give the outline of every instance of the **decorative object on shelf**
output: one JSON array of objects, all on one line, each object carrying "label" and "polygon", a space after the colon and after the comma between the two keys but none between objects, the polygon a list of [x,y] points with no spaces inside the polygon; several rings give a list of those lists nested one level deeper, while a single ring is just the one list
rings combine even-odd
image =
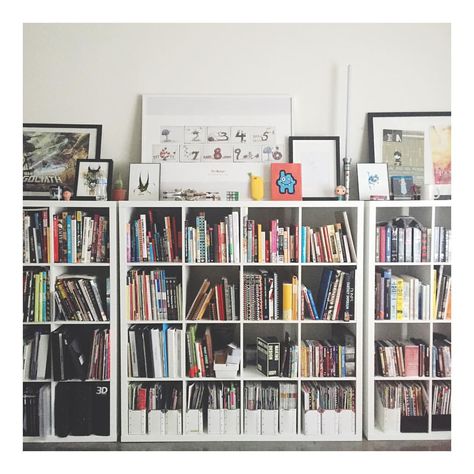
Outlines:
[{"label": "decorative object on shelf", "polygon": [[263,179],[261,176],[257,176],[250,173],[249,174],[250,178],[251,196],[253,200],[262,200],[264,196],[264,188]]},{"label": "decorative object on shelf", "polygon": [[427,184],[421,186],[421,199],[426,200],[436,200],[440,198],[440,192],[437,186]]},{"label": "decorative object on shelf", "polygon": [[326,137],[290,136],[289,141],[290,163],[298,163],[302,165],[306,178],[302,186],[302,192],[303,200],[335,200],[334,191],[335,187],[340,184],[340,160],[339,137],[328,136]]},{"label": "decorative object on shelf", "polygon": [[129,184],[129,201],[155,201],[159,200],[161,165],[158,163],[140,163],[142,164],[130,163]]},{"label": "decorative object on shelf", "polygon": [[65,201],[69,201],[71,200],[73,196],[73,192],[71,188],[68,186],[62,186],[61,188],[61,192],[62,200]]},{"label": "decorative object on shelf", "polygon": [[301,164],[297,163],[285,164],[281,164],[271,163],[271,200],[301,200],[302,194]]},{"label": "decorative object on shelf", "polygon": [[378,200],[383,197],[384,199],[389,200],[390,199],[390,195],[387,164],[377,163],[358,163],[357,166],[359,200],[371,200],[373,196]]},{"label": "decorative object on shelf", "polygon": [[394,112],[390,113],[368,113],[369,131],[369,141],[370,161],[377,163],[387,163],[390,177],[404,174],[413,176],[414,184],[419,186],[432,185],[438,187],[440,195],[449,197],[451,193],[451,112]]},{"label": "decorative object on shelf", "polygon": [[391,176],[391,186],[393,198],[395,200],[409,200],[414,199],[414,189],[413,176]]},{"label": "decorative object on shelf", "polygon": [[239,192],[237,191],[227,191],[226,194],[226,201],[238,201],[239,199]]},{"label": "decorative object on shelf", "polygon": [[162,193],[163,200],[188,201],[213,200],[220,200],[219,194],[214,192],[199,192],[193,189],[183,189],[185,190],[178,189],[173,190],[175,191],[165,192]]},{"label": "decorative object on shelf", "polygon": [[120,172],[119,171],[117,179],[114,181],[112,191],[112,200],[115,201],[121,201],[126,200],[126,195],[127,191],[124,187],[123,180]]},{"label": "decorative object on shelf", "polygon": [[340,201],[345,200],[345,195],[347,194],[346,187],[342,185],[340,185],[336,187],[335,192],[337,199],[338,200]]},{"label": "decorative object on shelf", "polygon": [[44,198],[49,199],[50,186],[56,184],[73,186],[74,182],[76,162],[79,159],[100,159],[101,132],[102,125],[39,124],[25,123],[23,127],[23,195],[25,199]]},{"label": "decorative object on shelf", "polygon": [[349,134],[349,120],[350,88],[350,77],[351,67],[350,63],[347,67],[347,80],[346,87],[347,85],[346,96],[346,109],[345,144],[345,152],[343,160],[344,181],[344,185],[346,189],[344,197],[346,201],[350,199],[350,173],[351,159],[348,154]]},{"label": "decorative object on shelf", "polygon": [[61,200],[62,198],[62,187],[59,185],[54,185],[49,187],[49,199],[52,200]]},{"label": "decorative object on shelf", "polygon": [[76,161],[76,167],[75,190],[74,194],[76,200],[109,200],[111,192],[112,180],[112,176],[113,160],[81,160]]}]

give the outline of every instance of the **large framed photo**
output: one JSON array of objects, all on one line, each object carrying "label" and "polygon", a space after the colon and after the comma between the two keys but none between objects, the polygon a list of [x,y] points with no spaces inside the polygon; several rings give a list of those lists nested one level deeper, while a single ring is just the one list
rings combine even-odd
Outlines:
[{"label": "large framed photo", "polygon": [[100,159],[102,125],[52,124],[40,124],[24,123],[23,128],[23,195],[25,199],[49,199],[50,186],[67,186],[72,189],[75,182],[76,161],[80,159]]},{"label": "large framed photo", "polygon": [[76,175],[74,189],[74,195],[73,199],[78,200],[110,200],[111,196],[113,160],[77,160],[76,165]]},{"label": "large framed photo", "polygon": [[446,196],[451,196],[451,112],[395,112],[391,113],[368,113],[369,142],[369,157],[371,162],[388,164],[389,177],[398,176],[413,176],[413,182],[415,186],[433,185],[439,194]]},{"label": "large framed photo", "polygon": [[129,183],[129,201],[140,201],[147,200],[158,201],[160,197],[160,170],[161,164],[157,163],[143,163],[139,164],[130,164]]},{"label": "large framed photo", "polygon": [[289,136],[289,158],[291,163],[300,163],[302,166],[302,174],[304,178],[302,186],[302,194],[303,200],[336,200],[335,189],[340,183],[340,150],[339,137],[335,136],[308,137],[304,136],[299,137],[295,136]]},{"label": "large framed photo", "polygon": [[373,199],[380,200],[390,200],[390,190],[388,176],[388,167],[386,163],[357,163],[357,170],[358,186],[359,196],[359,200],[369,200]]}]

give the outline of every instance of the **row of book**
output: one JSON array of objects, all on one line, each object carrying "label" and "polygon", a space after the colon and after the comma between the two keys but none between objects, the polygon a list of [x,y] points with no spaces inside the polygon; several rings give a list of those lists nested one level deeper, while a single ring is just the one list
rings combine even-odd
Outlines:
[{"label": "row of book", "polygon": [[433,312],[433,318],[441,320],[451,320],[451,275],[445,273],[444,267],[442,264],[440,267],[434,269],[434,274],[435,296]]},{"label": "row of book", "polygon": [[268,377],[286,377],[293,378],[297,376],[298,368],[298,348],[296,344],[290,337],[288,332],[285,332],[284,341],[280,342],[276,336],[269,336],[257,337],[257,352],[256,367],[259,372]]},{"label": "row of book", "polygon": [[144,410],[148,411],[157,410],[182,410],[182,388],[180,384],[166,383],[156,383],[149,385],[138,383],[131,383],[128,387],[129,410]]},{"label": "row of book", "polygon": [[51,435],[51,389],[50,385],[43,385],[39,387],[30,385],[25,386],[23,393],[23,436],[34,436],[45,437]]},{"label": "row of book", "polygon": [[77,321],[108,321],[109,318],[105,311],[103,301],[98,288],[96,277],[87,275],[71,275],[67,274],[56,277],[54,297],[56,304],[57,311],[56,320]]},{"label": "row of book", "polygon": [[430,301],[432,297],[431,288],[429,284],[424,284],[417,278],[413,276],[404,274],[398,276],[392,273],[392,269],[388,268],[377,268],[375,276],[375,320],[430,320]]},{"label": "row of book", "polygon": [[61,327],[51,333],[52,354],[53,366],[53,376],[54,380],[109,380],[111,367],[110,361],[112,348],[110,338],[110,332],[108,328],[101,329]]},{"label": "row of book", "polygon": [[412,338],[408,341],[396,341],[391,339],[375,340],[375,376],[400,377],[429,377],[430,361],[429,345],[422,340],[417,338]]},{"label": "row of book", "polygon": [[376,224],[376,253],[375,258],[377,262],[429,262],[431,257],[431,242],[432,234],[431,229],[423,226],[414,218],[402,216]]},{"label": "row of book", "polygon": [[211,383],[207,384],[207,390],[208,394],[207,403],[207,408],[213,410],[228,409],[235,410],[240,408],[240,384],[232,382],[219,382],[217,383]]},{"label": "row of book", "polygon": [[23,380],[45,380],[48,376],[49,370],[49,347],[50,335],[37,330],[30,334],[25,336],[23,342]]},{"label": "row of book", "polygon": [[48,263],[50,260],[50,254],[49,211],[47,208],[25,209],[23,211],[23,263]]},{"label": "row of book", "polygon": [[[321,278],[316,298],[315,299],[311,289],[302,284],[301,293],[302,319],[325,320],[334,320],[349,321],[354,319],[355,270],[346,271],[335,268],[324,268]],[[310,318],[305,318],[307,314]]]},{"label": "row of book", "polygon": [[167,276],[165,270],[130,270],[127,274],[127,308],[129,320],[183,320],[182,301],[182,285],[175,276]]},{"label": "row of book", "polygon": [[451,340],[447,337],[442,334],[434,332],[433,335],[432,358],[432,372],[433,376],[440,377],[451,377]]},{"label": "row of book", "polygon": [[107,217],[96,211],[70,210],[53,215],[53,230],[54,262],[59,263],[105,263],[109,261],[109,221]]},{"label": "row of book", "polygon": [[326,382],[304,381],[302,384],[302,396],[303,407],[304,411],[315,410],[321,411],[324,410],[348,410],[355,411],[356,405],[356,392],[355,387],[352,383],[346,382]]},{"label": "row of book", "polygon": [[238,301],[236,298],[238,294],[238,288],[236,284],[229,282],[227,277],[222,277],[219,283],[212,285],[209,279],[205,278],[188,311],[186,317],[187,320],[199,320],[201,319],[234,321],[239,319],[239,314]]},{"label": "row of book", "polygon": [[256,223],[255,219],[250,219],[245,215],[243,219],[243,260],[247,263],[289,263],[298,261],[298,242],[299,238],[298,231],[298,226],[287,226],[281,227],[278,219],[271,220],[269,224],[269,230],[264,230],[262,224]]},{"label": "row of book", "polygon": [[301,346],[301,377],[355,377],[355,336],[347,330],[337,335],[334,339],[320,340],[303,340]]},{"label": "row of book", "polygon": [[451,250],[452,246],[451,239],[451,230],[443,226],[434,226],[433,239],[434,262],[438,262],[442,263],[447,262],[451,262]]},{"label": "row of book", "polygon": [[50,283],[49,278],[49,271],[40,269],[35,269],[31,270],[23,270],[23,322],[41,322],[50,321],[50,310],[49,287]]},{"label": "row of book", "polygon": [[422,416],[427,413],[428,397],[424,384],[419,382],[380,382],[376,384],[377,393],[383,407],[390,409],[401,409],[401,416]]},{"label": "row of book", "polygon": [[230,214],[225,216],[224,220],[210,224],[207,222],[205,212],[199,212],[195,219],[195,227],[187,219],[185,222],[185,261],[188,263],[238,263],[240,260],[240,236],[239,215],[237,211],[234,211]]},{"label": "row of book", "polygon": [[301,231],[301,263],[355,263],[357,258],[348,217],[347,212],[336,212],[337,223],[318,227],[313,229],[309,226],[302,226]]},{"label": "row of book", "polygon": [[181,262],[181,244],[182,240],[181,229],[181,222],[174,216],[159,216],[157,212],[150,209],[145,213],[141,213],[134,217],[126,226],[127,258],[127,262]]},{"label": "row of book", "polygon": [[296,409],[297,399],[297,385],[294,383],[280,382],[282,383],[252,382],[247,382],[244,387],[244,406],[246,410],[274,410],[283,409],[285,410]]},{"label": "row of book", "polygon": [[451,415],[451,385],[447,383],[443,382],[438,382],[433,384],[432,408],[431,413],[433,415]]},{"label": "row of book", "polygon": [[182,329],[163,323],[162,328],[137,325],[130,326],[128,333],[128,371],[129,377],[152,378],[176,378],[181,377],[181,347]]}]

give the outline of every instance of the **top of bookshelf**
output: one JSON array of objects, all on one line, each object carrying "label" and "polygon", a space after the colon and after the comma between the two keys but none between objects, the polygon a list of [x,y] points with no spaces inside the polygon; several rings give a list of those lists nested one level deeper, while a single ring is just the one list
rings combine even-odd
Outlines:
[{"label": "top of bookshelf", "polygon": [[389,208],[412,207],[424,207],[428,208],[435,207],[451,207],[451,200],[395,200],[391,201],[363,201],[371,208]]},{"label": "top of bookshelf", "polygon": [[89,201],[85,200],[69,201],[43,200],[24,200],[22,207],[25,208],[43,208],[47,207],[64,208],[111,208],[116,205],[116,201]]}]

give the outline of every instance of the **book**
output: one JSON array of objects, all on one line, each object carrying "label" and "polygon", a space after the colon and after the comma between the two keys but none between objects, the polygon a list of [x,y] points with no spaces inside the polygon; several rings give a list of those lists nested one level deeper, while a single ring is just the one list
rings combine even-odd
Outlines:
[{"label": "book", "polygon": [[257,337],[257,370],[267,377],[278,376],[280,372],[280,343],[276,337],[272,336],[267,336],[265,337]]}]

